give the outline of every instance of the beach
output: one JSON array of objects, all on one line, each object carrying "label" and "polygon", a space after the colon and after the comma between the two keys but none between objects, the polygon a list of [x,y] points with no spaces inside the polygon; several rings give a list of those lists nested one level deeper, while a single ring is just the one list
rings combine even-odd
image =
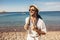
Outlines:
[{"label": "beach", "polygon": [[[26,40],[27,34],[27,33],[24,29],[23,27],[13,27],[15,28],[11,27],[12,28],[6,27],[8,28],[4,27],[6,28],[0,28],[0,40]],[[46,35],[44,35],[42,36],[42,40],[60,40],[60,31],[53,31],[49,30],[51,31],[47,31]]]}]

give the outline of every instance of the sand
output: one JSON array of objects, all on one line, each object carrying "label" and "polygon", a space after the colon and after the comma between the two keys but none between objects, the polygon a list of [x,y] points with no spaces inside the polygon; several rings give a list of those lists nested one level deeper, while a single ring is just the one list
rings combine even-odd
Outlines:
[{"label": "sand", "polygon": [[[27,34],[26,32],[0,32],[0,40],[26,40]],[[42,39],[45,40],[60,40],[60,31],[49,31],[51,32],[47,32],[47,34],[42,36]]]}]

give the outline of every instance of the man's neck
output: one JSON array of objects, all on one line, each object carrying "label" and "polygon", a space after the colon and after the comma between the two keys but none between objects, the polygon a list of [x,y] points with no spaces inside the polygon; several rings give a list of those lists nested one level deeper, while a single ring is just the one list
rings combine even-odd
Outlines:
[{"label": "man's neck", "polygon": [[31,19],[36,19],[38,17],[34,16],[31,16]]},{"label": "man's neck", "polygon": [[33,18],[37,18],[37,16],[35,15],[30,16]]}]

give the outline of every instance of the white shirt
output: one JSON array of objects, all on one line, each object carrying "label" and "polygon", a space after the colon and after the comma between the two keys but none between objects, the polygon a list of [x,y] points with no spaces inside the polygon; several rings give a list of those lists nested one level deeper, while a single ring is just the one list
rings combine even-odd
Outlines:
[{"label": "white shirt", "polygon": [[[39,18],[37,22],[37,27],[39,30],[40,28],[42,32],[43,30],[46,34],[46,28],[45,24],[42,19]],[[32,30],[28,30],[28,34],[30,34],[32,36],[38,36],[38,33]],[[25,21],[26,25],[29,19],[29,17],[27,17]],[[30,28],[32,24],[32,23],[31,21],[30,24]],[[32,32],[32,34],[29,33]]]}]

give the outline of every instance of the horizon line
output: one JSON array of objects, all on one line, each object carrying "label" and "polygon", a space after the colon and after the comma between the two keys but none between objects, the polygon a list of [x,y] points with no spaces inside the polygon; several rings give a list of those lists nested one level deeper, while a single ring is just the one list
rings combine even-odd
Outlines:
[{"label": "horizon line", "polygon": [[[28,11],[1,11],[4,12],[30,12]],[[38,11],[41,12],[51,12],[49,11]]]}]

